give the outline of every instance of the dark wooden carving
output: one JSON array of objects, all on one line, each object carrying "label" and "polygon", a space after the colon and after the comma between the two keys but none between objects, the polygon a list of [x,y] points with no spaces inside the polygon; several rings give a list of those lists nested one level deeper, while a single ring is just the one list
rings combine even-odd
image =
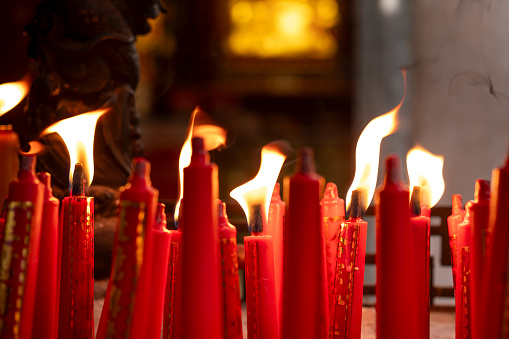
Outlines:
[{"label": "dark wooden carving", "polygon": [[[136,35],[147,33],[150,29],[146,18],[154,18],[161,12],[158,1],[147,0],[46,0],[37,7],[36,15],[26,29],[31,38],[28,53],[38,65],[38,73],[31,86],[26,111],[28,133],[21,138],[27,141],[36,139],[45,128],[57,121],[83,113],[106,107],[112,107],[98,122],[94,147],[95,171],[94,184],[117,188],[125,183],[130,171],[132,158],[141,155],[143,151],[138,125],[139,113],[135,105],[134,93],[139,77],[139,62],[134,43]],[[65,147],[58,136],[43,137],[47,152],[39,156],[38,169],[51,172],[54,186],[63,190],[68,190],[69,159]]]}]

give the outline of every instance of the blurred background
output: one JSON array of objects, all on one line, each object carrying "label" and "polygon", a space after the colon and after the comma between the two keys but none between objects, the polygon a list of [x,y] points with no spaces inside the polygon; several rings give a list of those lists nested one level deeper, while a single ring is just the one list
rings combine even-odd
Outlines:
[{"label": "blurred background", "polygon": [[[261,146],[271,141],[285,138],[295,150],[307,145],[314,148],[317,172],[337,184],[340,197],[345,196],[354,176],[356,142],[367,122],[397,106],[403,96],[404,86],[400,69],[406,69],[408,77],[406,97],[398,116],[398,131],[382,140],[380,160],[390,153],[397,153],[402,161],[402,171],[406,174],[405,155],[413,146],[420,145],[432,153],[444,156],[445,193],[437,206],[450,206],[451,194],[461,193],[465,201],[473,199],[474,183],[476,178],[490,179],[492,168],[501,164],[506,153],[509,137],[509,44],[507,40],[509,5],[508,1],[364,0],[166,0],[161,3],[166,12],[151,22],[152,32],[138,38],[137,45],[141,67],[141,76],[136,95],[137,105],[142,114],[141,127],[146,156],[152,163],[152,180],[162,199],[173,201],[178,194],[178,158],[191,113],[197,104],[228,132],[227,148],[211,152],[211,158],[219,167],[219,194],[228,204],[232,221],[245,222],[239,209],[229,197],[229,191],[254,177],[259,167]],[[0,83],[20,80],[32,66],[26,52],[29,41],[22,28],[34,17],[37,0],[21,0],[2,4],[0,14],[0,43]],[[449,268],[440,268],[440,239],[432,237],[432,253],[437,261],[436,285],[453,285]],[[370,225],[368,236],[368,252],[374,252],[374,219],[366,217]],[[293,172],[295,152],[288,157],[279,180]],[[366,280],[374,279],[374,272],[367,271]]]}]

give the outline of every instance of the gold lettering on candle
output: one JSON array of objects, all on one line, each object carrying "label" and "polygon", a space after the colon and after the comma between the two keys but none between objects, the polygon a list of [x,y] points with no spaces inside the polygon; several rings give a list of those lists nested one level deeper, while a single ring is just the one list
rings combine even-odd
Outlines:
[{"label": "gold lettering on candle", "polygon": [[167,298],[169,302],[170,312],[169,310],[168,318],[164,320],[165,326],[167,326],[168,332],[168,338],[173,338],[174,334],[175,308],[175,291],[177,280],[178,265],[179,255],[179,243],[172,241],[170,245],[170,258],[169,277],[168,275],[169,283],[169,295]]},{"label": "gold lettering on candle", "polygon": [[[115,255],[109,305],[109,313],[106,337],[109,338],[120,336],[128,337],[134,308],[135,296],[136,288],[143,260],[143,247],[144,245],[146,204],[142,202],[120,201],[119,223],[117,241],[115,248]],[[128,294],[122,294],[123,288],[128,283],[128,290],[132,292]],[[129,253],[134,250],[134,257],[129,261]],[[130,220],[136,220],[136,224],[130,223]],[[120,305],[128,305],[127,309]]]}]

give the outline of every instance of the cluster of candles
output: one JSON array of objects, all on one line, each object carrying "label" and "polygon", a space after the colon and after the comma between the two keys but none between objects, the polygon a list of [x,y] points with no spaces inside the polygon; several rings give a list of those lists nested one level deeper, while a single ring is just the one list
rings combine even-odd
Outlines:
[{"label": "cluster of candles", "polygon": [[[150,162],[142,158],[134,158],[131,176],[121,191],[113,253],[113,265],[96,337],[101,338],[204,338],[243,338],[243,332],[237,252],[236,229],[228,220],[225,204],[218,199],[217,166],[209,161],[208,151],[217,147],[222,139],[208,136],[213,126],[194,125],[197,109],[193,115],[187,140],[188,157],[181,155],[181,195],[175,213],[178,229],[167,230],[165,205],[158,203],[158,192],[150,183]],[[260,170],[254,179],[230,192],[245,211],[251,235],[244,237],[247,322],[247,338],[360,338],[367,227],[361,217],[376,189],[357,180],[358,175],[376,184],[378,153],[370,163],[357,157],[356,177],[348,194],[347,219],[344,200],[338,197],[335,183],[326,183],[315,171],[312,148],[300,150],[294,174],[283,182],[283,202],[277,180],[285,156],[276,142],[263,147]],[[6,197],[0,217],[0,338],[94,338],[94,198],[85,196],[86,176],[82,164],[76,163],[71,177],[70,194],[61,203],[52,195],[50,174],[35,173],[36,155],[24,153],[19,164],[17,152],[19,145],[12,129],[0,129],[0,149],[4,163],[0,168],[3,181],[11,181],[6,190],[0,181],[0,196]],[[491,193],[488,181],[477,180],[474,201],[462,206],[461,196],[454,194],[452,214],[448,219],[456,303],[456,333],[458,338],[496,338],[509,336],[509,277],[507,273],[509,242],[509,158],[504,167],[493,170]],[[430,294],[430,203],[421,198],[421,187],[412,184],[412,194],[401,181],[398,157],[390,155],[385,162],[384,182],[375,193],[376,233],[376,329],[378,338],[429,338]],[[401,102],[394,110],[378,118],[379,125],[369,124],[359,139],[358,153],[365,135],[375,135],[373,148],[379,148],[381,139],[394,130],[394,119]],[[82,114],[94,118],[93,126],[104,111]],[[51,126],[46,133],[57,131]]]}]

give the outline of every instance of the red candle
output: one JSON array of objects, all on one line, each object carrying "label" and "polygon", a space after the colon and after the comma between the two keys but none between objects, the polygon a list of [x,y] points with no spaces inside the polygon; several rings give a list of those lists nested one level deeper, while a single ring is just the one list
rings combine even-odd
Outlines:
[{"label": "red candle", "polygon": [[219,269],[219,246],[217,220],[217,167],[208,161],[208,154],[204,149],[203,138],[192,138],[192,155],[190,165],[184,169],[184,182],[183,195],[185,202],[183,209],[183,215],[185,222],[182,251],[183,260],[182,281],[182,337],[190,339],[218,339],[224,337],[224,333],[221,312],[222,308]]},{"label": "red candle", "polygon": [[218,221],[220,248],[222,289],[225,338],[234,338],[243,339],[241,306],[237,254],[237,230],[229,221],[226,212],[226,205],[218,199]]},{"label": "red candle", "polygon": [[362,196],[361,191],[353,190],[352,194],[348,221],[342,223],[338,235],[339,239],[337,248],[336,265],[333,288],[334,287],[333,303],[331,310],[330,338],[334,338],[361,339],[361,331],[362,305],[365,261],[367,230],[367,223],[361,219],[362,209]]},{"label": "red candle", "polygon": [[283,229],[285,213],[285,203],[281,200],[280,193],[280,186],[277,182],[274,187],[269,207],[268,217],[266,226],[264,229],[264,234],[272,236],[274,256],[274,275],[276,290],[276,300],[278,316],[278,324],[280,329],[282,313],[282,289],[283,267]]},{"label": "red candle", "polygon": [[263,221],[261,205],[254,205],[252,209],[249,225],[252,235],[244,237],[245,255],[246,304],[247,314],[247,331],[249,339],[268,338],[268,339],[279,338],[279,332],[277,314],[276,292],[275,287],[274,271],[273,246],[272,237],[263,234]]},{"label": "red candle", "polygon": [[[164,295],[166,286],[169,252],[171,238],[171,234],[167,229],[167,224],[165,210],[165,205],[161,203],[157,205],[156,218],[154,225],[153,231],[148,234],[152,237],[151,243],[152,247],[147,249],[150,254],[147,258],[150,258],[150,286],[148,286],[148,296],[147,303],[149,307],[147,310],[148,319],[146,327],[140,329],[141,331],[137,332],[134,326],[131,338],[142,338],[161,339],[161,329],[163,320],[164,302]],[[144,261],[148,259],[144,258]]]},{"label": "red candle", "polygon": [[180,326],[181,323],[176,310],[181,310],[181,284],[180,280],[182,275],[182,231],[184,227],[183,208],[184,200],[181,198],[180,205],[180,217],[178,221],[178,230],[171,230],[171,241],[169,251],[169,255],[167,273],[163,322],[163,339],[171,339],[176,337],[177,330],[175,326]]},{"label": "red candle", "polygon": [[416,300],[412,299],[415,283],[413,278],[412,265],[410,256],[412,252],[411,241],[412,234],[410,221],[409,192],[400,182],[399,161],[396,156],[391,156],[386,159],[386,170],[384,184],[376,196],[377,200],[375,206],[376,218],[376,324],[377,338],[407,339],[410,334],[416,333],[419,315],[418,304]]},{"label": "red candle", "polygon": [[282,338],[327,338],[329,317],[327,291],[327,280],[324,241],[320,220],[320,186],[322,178],[316,174],[314,167],[313,152],[311,148],[304,148],[300,152],[295,175],[290,179],[289,188],[288,223],[285,232],[284,264],[283,281],[283,309]]},{"label": "red candle", "polygon": [[471,213],[472,201],[469,201],[465,206],[465,218],[457,227],[458,234],[457,247],[457,261],[456,265],[457,269],[456,284],[457,288],[457,292],[460,296],[461,304],[459,308],[460,312],[458,314],[458,307],[456,307],[456,330],[460,329],[456,334],[456,338],[470,338],[471,332],[471,300],[470,296],[471,292],[471,281],[470,274],[471,262],[472,230],[471,232],[472,222],[472,215]]},{"label": "red candle", "polygon": [[152,187],[150,179],[150,163],[142,158],[134,158],[132,174],[127,185],[121,188],[120,197],[120,205],[114,249],[113,267],[105,300],[97,335],[98,338],[112,337],[116,335],[126,336],[133,338],[145,337],[149,316],[154,315],[153,308],[149,301],[149,291],[152,287],[150,280],[151,275],[150,254],[153,249],[152,240],[149,238],[154,228],[158,191]]},{"label": "red candle", "polygon": [[94,332],[94,316],[93,312],[94,300],[94,209],[93,198],[85,196],[85,184],[82,165],[77,163],[74,170],[71,195],[63,200],[60,221],[62,231],[61,276],[60,280],[59,321],[58,334],[60,338],[93,338]]},{"label": "red candle", "polygon": [[334,290],[334,284],[336,273],[336,262],[338,246],[338,242],[340,229],[345,217],[345,213],[344,200],[338,197],[337,188],[334,183],[327,183],[323,199],[320,201],[321,209],[321,225],[325,240],[325,248],[327,267],[328,295],[329,307],[332,313]]},{"label": "red candle", "polygon": [[58,268],[60,260],[58,256],[59,248],[59,230],[58,217],[60,201],[53,196],[51,185],[51,177],[49,173],[37,173],[38,178],[45,188],[44,193],[40,241],[40,247],[38,271],[38,279],[36,291],[34,323],[34,327],[37,332],[37,338],[46,338],[50,339],[57,337],[58,318],[54,315],[58,313],[58,308],[57,298],[59,287],[60,276],[58,274]]},{"label": "red candle", "polygon": [[19,167],[19,158],[18,151],[20,148],[18,136],[12,129],[12,125],[0,125],[0,159],[2,159],[0,167],[0,206],[3,206],[5,197],[8,195],[9,183],[15,180]]},{"label": "red candle", "polygon": [[429,207],[425,210],[421,209],[421,190],[419,186],[414,186],[411,198],[411,230],[412,234],[411,241],[413,251],[411,254],[412,265],[417,289],[413,291],[415,295],[411,298],[417,301],[419,314],[418,318],[418,325],[417,329],[413,335],[416,339],[420,338],[427,339],[430,335],[429,329],[430,319],[430,271],[429,267],[430,249],[430,226]]},{"label": "red candle", "polygon": [[17,179],[9,184],[9,199],[5,231],[5,236],[1,252],[0,279],[0,338],[32,338],[32,331],[37,277],[39,258],[40,232],[44,191],[44,187],[37,178],[35,172],[36,156],[23,156]]},{"label": "red candle", "polygon": [[484,282],[484,289],[485,293],[483,298],[484,306],[481,306],[482,314],[482,328],[483,338],[506,338],[509,336],[508,315],[509,306],[508,289],[509,280],[508,273],[509,227],[509,157],[507,157],[504,167],[494,169],[492,173],[492,184],[490,202],[490,211],[487,244],[488,242],[488,252],[486,263],[487,271]]},{"label": "red candle", "polygon": [[471,206],[472,222],[471,229],[472,233],[471,262],[471,289],[472,293],[471,298],[471,316],[472,322],[471,326],[473,338],[483,338],[480,325],[480,320],[482,313],[480,309],[482,302],[482,291],[484,291],[483,278],[485,276],[486,250],[487,246],[486,237],[488,227],[489,213],[490,189],[490,182],[485,180],[476,180],[474,200]]},{"label": "red candle", "polygon": [[[452,214],[448,217],[447,221],[448,225],[449,241],[451,254],[451,261],[455,302],[456,314],[460,314],[461,310],[461,293],[458,292],[458,288],[456,284],[458,274],[457,265],[457,225],[463,221],[465,214],[463,207],[462,201],[462,197],[459,193],[452,196]],[[456,333],[460,333],[459,323],[460,322],[456,322]]]}]

